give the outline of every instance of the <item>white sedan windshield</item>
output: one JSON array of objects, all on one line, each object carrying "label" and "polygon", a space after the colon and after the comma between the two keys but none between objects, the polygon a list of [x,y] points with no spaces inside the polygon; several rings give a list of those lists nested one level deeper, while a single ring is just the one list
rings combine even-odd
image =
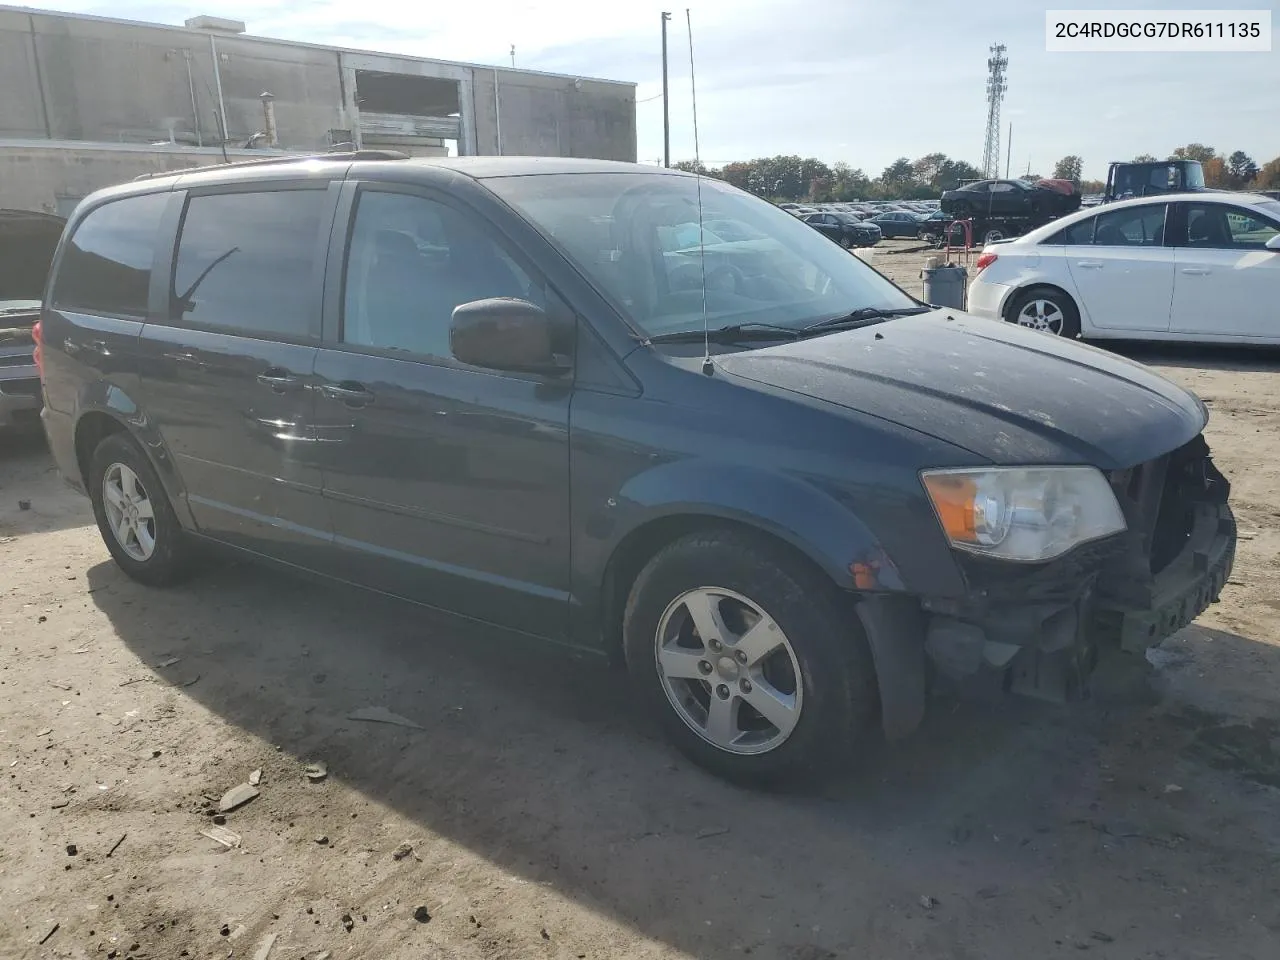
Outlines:
[{"label": "white sedan windshield", "polygon": [[902,310],[919,305],[894,285],[811,226],[767,202],[716,180],[701,180],[701,213],[697,178],[655,173],[554,174],[486,179],[485,184],[547,235],[641,332],[651,336],[702,328],[703,292],[705,274],[707,322],[711,327],[754,322],[799,327],[861,309]]}]

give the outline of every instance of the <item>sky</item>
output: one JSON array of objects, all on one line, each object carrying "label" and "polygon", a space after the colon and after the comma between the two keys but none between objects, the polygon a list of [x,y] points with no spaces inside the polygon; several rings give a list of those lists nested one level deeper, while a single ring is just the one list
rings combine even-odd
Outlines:
[{"label": "sky", "polygon": [[[1009,158],[1012,174],[1051,173],[1056,160],[1070,153],[1083,157],[1085,178],[1102,178],[1108,162],[1147,153],[1162,157],[1186,142],[1206,143],[1226,155],[1240,148],[1261,164],[1280,155],[1280,40],[1269,53],[1046,53],[1045,9],[1119,7],[1101,0],[979,0],[685,0],[692,18],[700,157],[709,166],[781,153],[850,163],[874,177],[897,158],[939,152],[980,165],[986,124],[985,83],[989,45],[1000,41],[1008,46],[1008,90],[1002,110],[1001,153]],[[207,0],[195,4],[162,0],[61,0],[48,9],[178,24],[192,15],[207,14],[244,20],[250,34],[485,64],[509,65],[511,44],[520,68],[637,82],[638,159],[652,163],[662,158],[661,10],[673,12],[668,28],[672,161],[695,157],[686,8],[669,0],[561,0],[552,6],[512,0],[452,4],[410,4],[402,0]],[[1280,30],[1280,0],[1123,0],[1126,9],[1270,9],[1275,29]]]}]

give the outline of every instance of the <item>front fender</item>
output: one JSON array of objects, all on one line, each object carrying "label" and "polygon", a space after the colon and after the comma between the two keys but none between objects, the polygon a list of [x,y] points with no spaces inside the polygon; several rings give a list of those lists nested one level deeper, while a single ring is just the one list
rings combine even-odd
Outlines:
[{"label": "front fender", "polygon": [[665,463],[629,479],[614,498],[620,522],[613,527],[608,555],[634,530],[661,518],[683,515],[705,516],[739,522],[771,534],[788,543],[817,563],[840,587],[851,590],[903,591],[908,589],[895,562],[867,525],[845,506],[814,485],[781,472],[707,460],[684,459]]}]

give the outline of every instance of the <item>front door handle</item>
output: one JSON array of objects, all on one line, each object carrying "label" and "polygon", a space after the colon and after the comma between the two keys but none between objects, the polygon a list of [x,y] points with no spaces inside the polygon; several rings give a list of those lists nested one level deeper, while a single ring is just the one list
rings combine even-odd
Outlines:
[{"label": "front door handle", "polygon": [[1188,267],[1181,270],[1184,275],[1199,276],[1207,276],[1212,272],[1206,268],[1196,268]]},{"label": "front door handle", "polygon": [[343,381],[337,384],[329,383],[321,386],[320,391],[327,398],[340,401],[350,407],[362,407],[374,403],[374,394],[361,384],[353,381]]},{"label": "front door handle", "polygon": [[298,383],[298,378],[288,371],[278,367],[272,367],[257,376],[258,382],[270,387],[276,394],[283,394]]},{"label": "front door handle", "polygon": [[1082,260],[1077,262],[1077,265],[1082,268],[1089,269],[1101,269],[1104,265],[1102,261],[1094,260]]}]

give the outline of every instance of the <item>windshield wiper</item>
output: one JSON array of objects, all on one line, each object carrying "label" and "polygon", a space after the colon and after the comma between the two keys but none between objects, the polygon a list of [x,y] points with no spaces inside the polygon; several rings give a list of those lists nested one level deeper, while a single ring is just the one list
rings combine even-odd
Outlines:
[{"label": "windshield wiper", "polygon": [[710,342],[723,344],[754,340],[776,340],[780,339],[793,340],[802,336],[802,332],[794,328],[762,322],[748,322],[719,327],[708,330],[686,330],[652,336],[646,339],[646,343],[691,343],[702,342],[705,338]]},{"label": "windshield wiper", "polygon": [[850,329],[882,322],[896,317],[921,314],[932,311],[932,307],[920,306],[907,308],[887,309],[872,307],[862,307],[847,314],[818,321],[802,328],[801,333],[835,329]]}]

